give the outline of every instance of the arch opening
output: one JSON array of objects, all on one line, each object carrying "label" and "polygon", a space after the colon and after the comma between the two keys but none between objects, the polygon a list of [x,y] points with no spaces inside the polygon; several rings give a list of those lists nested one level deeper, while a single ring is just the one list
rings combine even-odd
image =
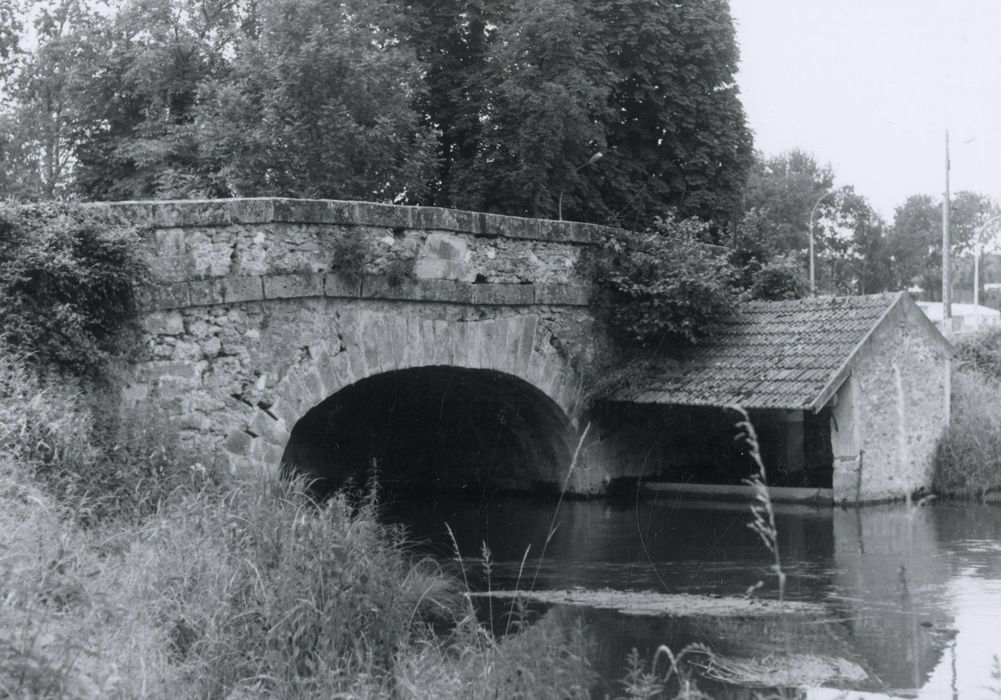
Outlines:
[{"label": "arch opening", "polygon": [[318,495],[326,495],[350,481],[362,485],[375,462],[383,487],[472,493],[495,492],[548,492],[556,489],[572,457],[572,425],[563,410],[545,394],[522,379],[496,371],[437,366],[390,371],[367,378],[345,387],[312,408],[294,425],[282,459],[283,471],[303,474],[312,481]]}]

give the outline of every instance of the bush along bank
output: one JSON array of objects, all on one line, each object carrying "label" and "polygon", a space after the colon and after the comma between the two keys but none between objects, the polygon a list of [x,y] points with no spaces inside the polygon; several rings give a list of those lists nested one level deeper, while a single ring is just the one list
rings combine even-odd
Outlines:
[{"label": "bush along bank", "polygon": [[994,329],[958,339],[955,344],[958,355],[952,378],[952,411],[950,428],[939,444],[936,456],[933,490],[939,495],[1001,501],[1001,393],[1001,330]]}]

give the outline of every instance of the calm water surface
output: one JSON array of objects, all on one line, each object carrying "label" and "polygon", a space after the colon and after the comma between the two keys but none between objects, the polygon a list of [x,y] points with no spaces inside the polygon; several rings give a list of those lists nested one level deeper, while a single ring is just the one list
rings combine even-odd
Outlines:
[{"label": "calm water surface", "polygon": [[[624,615],[610,610],[543,608],[538,613],[570,620],[581,616],[597,642],[593,663],[604,679],[595,695],[616,694],[626,654],[635,647],[648,659],[662,643],[677,651],[692,642],[703,642],[730,660],[762,659],[787,648],[850,661],[864,669],[870,678],[839,687],[903,697],[942,698],[998,698],[990,689],[1001,686],[1001,679],[992,678],[992,658],[1001,655],[1001,507],[958,503],[940,503],[909,511],[903,504],[852,509],[776,506],[782,564],[788,576],[786,599],[821,603],[823,612],[815,617],[777,618],[732,618]],[[455,534],[473,587],[487,587],[479,563],[484,542],[492,554],[491,588],[552,590],[591,589],[740,596],[763,580],[754,596],[777,597],[770,555],[747,525],[750,517],[748,505],[684,501],[664,497],[636,502],[564,502],[558,511],[556,532],[539,561],[556,507],[555,501],[509,497],[481,501],[427,495],[416,502],[400,500],[389,503],[389,518],[407,524],[417,541],[442,560],[455,560],[446,522]],[[703,682],[699,685],[716,696],[748,697],[748,689]],[[817,688],[808,697],[845,697]],[[529,553],[521,581],[518,572],[527,548]],[[508,604],[496,601],[495,619]]]}]

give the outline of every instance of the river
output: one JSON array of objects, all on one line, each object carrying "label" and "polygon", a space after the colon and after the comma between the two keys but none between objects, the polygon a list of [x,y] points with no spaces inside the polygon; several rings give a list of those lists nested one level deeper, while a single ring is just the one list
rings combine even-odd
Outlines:
[{"label": "river", "polygon": [[[597,642],[591,663],[601,676],[594,696],[618,695],[628,653],[635,647],[648,661],[661,644],[677,651],[692,643],[706,644],[723,661],[697,682],[714,697],[750,697],[752,681],[731,671],[774,667],[775,659],[787,658],[787,685],[805,685],[807,698],[845,697],[844,688],[878,694],[874,697],[1001,698],[1001,680],[991,668],[1001,654],[1001,506],[941,501],[910,509],[904,504],[841,508],[775,504],[781,566],[787,577],[785,601],[810,604],[808,612],[753,614],[721,610],[725,601],[777,600],[778,588],[771,555],[748,525],[751,519],[748,504],[692,501],[663,496],[621,501],[563,501],[512,497],[470,499],[426,494],[415,500],[390,499],[386,516],[407,525],[414,539],[431,554],[454,565],[457,558],[446,523],[454,533],[472,589],[549,592],[571,605],[537,602],[535,612],[582,620]],[[495,621],[512,606],[507,598],[493,598]],[[489,585],[481,565],[484,542],[492,559]],[[632,600],[665,601],[663,608],[634,609]],[[681,599],[707,603],[696,610],[676,609]],[[808,672],[802,659],[821,659],[828,665]],[[611,605],[588,605],[609,597]],[[483,620],[491,619],[484,604]]]}]

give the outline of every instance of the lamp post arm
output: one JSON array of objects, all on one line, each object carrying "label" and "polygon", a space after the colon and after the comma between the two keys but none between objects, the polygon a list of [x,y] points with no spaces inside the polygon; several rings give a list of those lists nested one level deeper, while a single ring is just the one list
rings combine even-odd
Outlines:
[{"label": "lamp post arm", "polygon": [[822,200],[835,192],[833,190],[829,190],[820,195],[814,203],[811,209],[809,223],[809,278],[810,292],[812,296],[816,294],[815,275],[814,233],[814,226],[816,211]]}]

